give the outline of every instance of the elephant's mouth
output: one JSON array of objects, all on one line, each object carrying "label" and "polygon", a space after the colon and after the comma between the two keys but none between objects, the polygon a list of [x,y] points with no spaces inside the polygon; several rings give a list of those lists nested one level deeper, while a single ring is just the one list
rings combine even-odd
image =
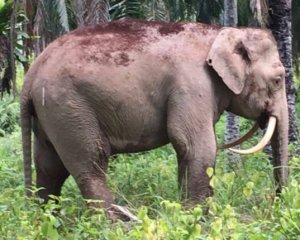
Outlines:
[{"label": "elephant's mouth", "polygon": [[[268,144],[272,137],[276,126],[276,118],[273,116],[268,116],[268,114],[262,114],[255,124],[247,134],[240,138],[230,143],[219,146],[218,148],[221,149],[229,148],[230,151],[240,154],[251,154],[261,150]],[[266,127],[267,125],[267,128],[264,135],[258,144],[253,147],[249,149],[241,150],[242,149],[237,149],[231,148],[236,145],[240,144],[248,139],[253,136],[253,135],[259,127],[263,129]]]},{"label": "elephant's mouth", "polygon": [[267,126],[270,116],[271,115],[266,112],[263,112],[260,116],[257,121],[258,124],[261,129],[265,129]]}]

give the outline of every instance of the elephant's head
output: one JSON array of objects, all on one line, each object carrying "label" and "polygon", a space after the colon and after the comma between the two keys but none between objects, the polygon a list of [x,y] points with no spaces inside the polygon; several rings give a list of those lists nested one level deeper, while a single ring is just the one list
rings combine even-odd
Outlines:
[{"label": "elephant's head", "polygon": [[269,121],[267,133],[260,144],[252,149],[248,150],[241,150],[236,152],[243,154],[249,153],[262,148],[271,139],[272,144],[275,169],[275,177],[280,186],[286,182],[288,175],[287,165],[288,161],[288,115],[285,85],[285,70],[280,60],[275,40],[270,32],[266,30],[256,29],[244,29],[224,28],[217,36],[213,43],[207,58],[207,62],[216,71],[233,95],[227,110],[244,117],[255,120],[262,129]]}]

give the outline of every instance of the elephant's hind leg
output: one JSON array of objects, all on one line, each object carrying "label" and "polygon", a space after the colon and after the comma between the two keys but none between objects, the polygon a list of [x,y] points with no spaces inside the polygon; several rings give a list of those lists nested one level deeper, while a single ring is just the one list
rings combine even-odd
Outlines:
[{"label": "elephant's hind leg", "polygon": [[81,191],[82,195],[85,199],[100,200],[100,202],[94,201],[96,202],[90,202],[89,205],[97,207],[103,207],[106,209],[110,207],[113,202],[113,197],[107,186],[106,179],[106,172],[108,164],[108,158],[106,154],[102,154],[102,147],[99,147],[98,151],[98,158],[94,159],[86,159],[86,163],[82,163],[82,165],[79,172],[76,168],[74,172],[71,170],[74,177]]},{"label": "elephant's hind leg", "polygon": [[34,157],[36,169],[37,179],[37,188],[41,190],[38,191],[38,196],[42,198],[47,202],[49,199],[49,195],[59,196],[61,192],[61,188],[64,182],[69,175],[69,173],[63,164],[60,158],[51,143],[42,139],[35,137],[34,146]]},{"label": "elephant's hind leg", "polygon": [[66,114],[64,121],[58,121],[58,119],[53,119],[51,122],[56,124],[48,125],[49,138],[52,139],[54,145],[66,168],[74,178],[82,194],[84,199],[100,200],[98,201],[91,201],[90,205],[100,207],[109,208],[113,200],[112,193],[108,190],[106,182],[106,173],[110,151],[110,146],[108,141],[104,134],[101,131],[97,120],[90,109],[89,112],[87,108],[74,111],[72,108],[70,111],[64,110]]}]

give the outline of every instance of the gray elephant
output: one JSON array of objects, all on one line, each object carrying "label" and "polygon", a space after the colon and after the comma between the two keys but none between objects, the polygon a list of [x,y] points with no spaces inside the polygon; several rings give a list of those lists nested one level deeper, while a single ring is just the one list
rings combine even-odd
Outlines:
[{"label": "gray elephant", "polygon": [[[166,23],[127,20],[113,22],[91,27],[80,28],[59,38],[48,46],[31,67],[26,76],[21,96],[21,120],[25,175],[27,194],[32,183],[31,176],[31,129],[34,133],[34,156],[37,178],[38,195],[47,201],[49,194],[59,195],[64,181],[69,175],[73,176],[84,198],[104,200],[101,206],[108,210],[113,202],[113,197],[106,184],[106,171],[109,157],[114,154],[138,152],[156,148],[171,142],[176,151],[178,159],[178,176],[180,188],[185,190],[190,203],[199,202],[212,194],[206,171],[208,167],[214,167],[217,148],[214,127],[224,109],[254,121],[262,128],[268,126],[267,134],[258,145],[249,150],[235,150],[242,154],[260,150],[271,139],[273,150],[274,174],[279,188],[286,183],[288,175],[287,165],[288,161],[288,119],[286,95],[284,82],[285,70],[281,63],[275,41],[270,32],[266,30],[247,28],[223,28],[196,23]],[[240,140],[225,147],[236,145]]]}]

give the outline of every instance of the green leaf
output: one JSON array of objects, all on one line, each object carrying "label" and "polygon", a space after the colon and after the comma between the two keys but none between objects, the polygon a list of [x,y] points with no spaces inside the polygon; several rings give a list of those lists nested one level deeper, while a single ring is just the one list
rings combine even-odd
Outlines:
[{"label": "green leaf", "polygon": [[209,177],[212,177],[214,172],[214,169],[210,167],[208,168],[207,168],[206,172]]},{"label": "green leaf", "polygon": [[5,1],[4,0],[0,0],[0,9],[3,8],[4,4],[5,6]]},{"label": "green leaf", "polygon": [[253,193],[253,192],[252,188],[244,187],[243,190],[243,192],[246,197],[250,197]]},{"label": "green leaf", "polygon": [[18,58],[18,60],[20,60],[22,62],[26,62],[27,61],[26,57],[24,57],[21,53],[16,50],[15,49],[15,54]]}]

